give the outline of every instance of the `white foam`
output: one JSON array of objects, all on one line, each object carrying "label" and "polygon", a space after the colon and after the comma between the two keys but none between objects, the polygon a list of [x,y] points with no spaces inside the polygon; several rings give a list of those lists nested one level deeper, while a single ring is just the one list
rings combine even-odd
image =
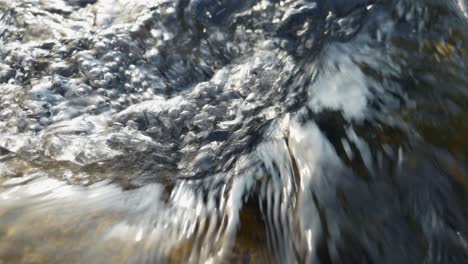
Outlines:
[{"label": "white foam", "polygon": [[308,105],[313,111],[319,112],[326,109],[341,111],[344,117],[348,119],[362,119],[365,115],[369,93],[365,77],[358,65],[352,59],[350,51],[352,49],[347,47],[344,51],[340,44],[334,44],[326,52],[321,71],[317,80],[310,89],[310,95]]}]

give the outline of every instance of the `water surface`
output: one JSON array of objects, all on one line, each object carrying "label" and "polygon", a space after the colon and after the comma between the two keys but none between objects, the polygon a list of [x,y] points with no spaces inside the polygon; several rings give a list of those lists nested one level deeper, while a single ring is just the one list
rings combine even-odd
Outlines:
[{"label": "water surface", "polygon": [[0,0],[0,263],[440,263],[468,263],[468,212],[467,208],[468,168],[468,83],[467,66],[468,4],[466,0],[248,0],[242,1],[216,0]]}]

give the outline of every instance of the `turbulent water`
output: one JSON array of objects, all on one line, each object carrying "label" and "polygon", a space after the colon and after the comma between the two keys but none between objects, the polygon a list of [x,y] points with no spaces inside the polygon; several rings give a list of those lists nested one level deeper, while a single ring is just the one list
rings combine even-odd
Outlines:
[{"label": "turbulent water", "polygon": [[0,0],[0,263],[468,263],[468,44],[468,1],[462,0],[140,0]]}]

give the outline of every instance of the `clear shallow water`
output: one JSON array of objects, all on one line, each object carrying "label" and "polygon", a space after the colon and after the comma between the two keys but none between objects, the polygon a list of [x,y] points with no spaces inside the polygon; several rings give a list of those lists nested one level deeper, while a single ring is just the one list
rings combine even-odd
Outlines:
[{"label": "clear shallow water", "polygon": [[468,135],[467,44],[467,1],[442,1],[271,1],[137,1],[12,1],[0,0],[0,262],[15,263],[113,262],[122,263],[218,263],[223,262],[254,263],[466,263],[468,256],[466,199]]}]

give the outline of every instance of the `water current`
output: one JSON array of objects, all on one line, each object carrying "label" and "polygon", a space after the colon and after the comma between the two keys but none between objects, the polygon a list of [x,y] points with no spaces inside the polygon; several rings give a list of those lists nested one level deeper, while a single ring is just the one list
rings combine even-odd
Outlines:
[{"label": "water current", "polygon": [[32,0],[0,0],[0,263],[468,263],[468,0]]}]

